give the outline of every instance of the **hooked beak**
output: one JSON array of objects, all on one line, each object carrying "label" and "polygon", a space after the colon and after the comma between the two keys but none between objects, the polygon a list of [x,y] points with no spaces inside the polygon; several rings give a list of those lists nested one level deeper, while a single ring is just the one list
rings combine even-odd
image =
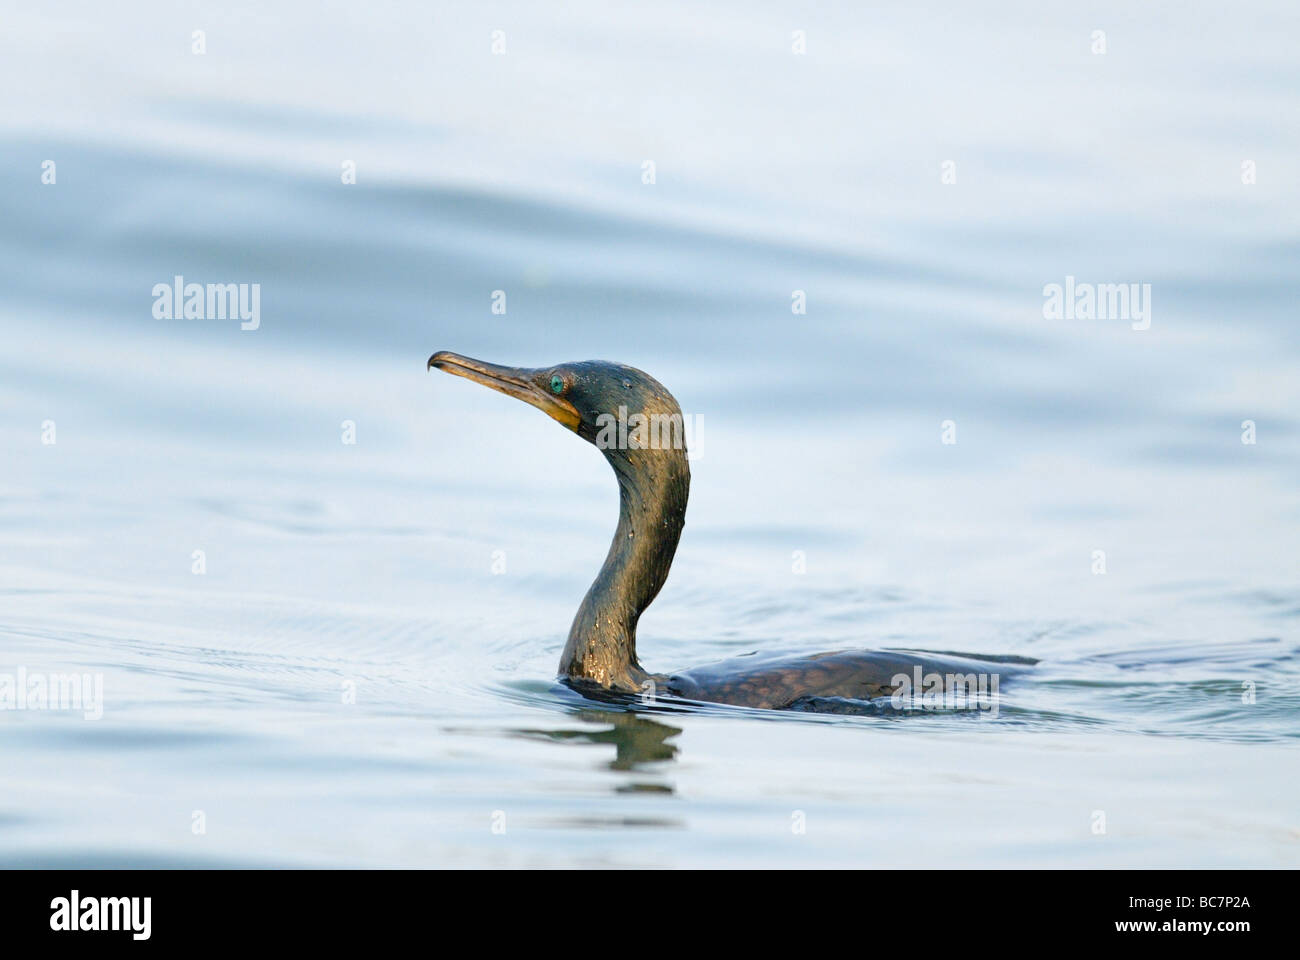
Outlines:
[{"label": "hooked beak", "polygon": [[468,379],[523,401],[538,408],[572,431],[577,432],[582,418],[578,410],[566,399],[554,396],[534,382],[536,371],[524,368],[513,368],[485,362],[447,351],[440,351],[429,357],[427,369],[436,368],[448,373]]}]

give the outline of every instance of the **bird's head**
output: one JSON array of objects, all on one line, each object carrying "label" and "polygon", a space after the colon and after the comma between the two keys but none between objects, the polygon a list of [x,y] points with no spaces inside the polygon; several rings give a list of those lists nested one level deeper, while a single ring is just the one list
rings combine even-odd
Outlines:
[{"label": "bird's head", "polygon": [[442,350],[429,358],[428,367],[468,379],[524,401],[538,408],[603,451],[612,463],[627,458],[629,450],[675,449],[685,454],[685,428],[677,401],[657,380],[636,368],[605,361],[583,361],[536,368],[515,368],[486,362]]}]

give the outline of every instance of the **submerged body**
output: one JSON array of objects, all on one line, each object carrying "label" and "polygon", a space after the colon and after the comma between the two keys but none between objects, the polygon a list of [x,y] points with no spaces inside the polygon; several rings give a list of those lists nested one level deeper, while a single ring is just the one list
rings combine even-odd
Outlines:
[{"label": "submerged body", "polygon": [[637,369],[600,360],[533,369],[504,367],[444,351],[432,355],[427,365],[472,380],[535,406],[601,450],[614,470],[620,489],[619,521],[605,562],[578,609],[561,659],[559,676],[577,689],[672,696],[692,700],[774,709],[799,708],[811,699],[864,701],[890,694],[921,676],[964,677],[1011,672],[1032,661],[901,651],[854,650],[808,655],[795,654],[740,657],[667,675],[649,673],[641,667],[636,654],[636,622],[666,581],[684,523],[690,480],[681,412],[676,400],[657,380]]},{"label": "submerged body", "polygon": [[848,650],[807,655],[799,653],[749,655],[697,667],[664,678],[667,693],[678,698],[770,709],[786,709],[811,706],[810,701],[868,701],[906,690],[909,698],[923,696],[928,678],[937,678],[941,690],[952,692],[959,690],[968,699],[997,694],[1001,678],[1020,671],[1034,662],[1023,658],[989,658],[967,655],[899,650]]}]

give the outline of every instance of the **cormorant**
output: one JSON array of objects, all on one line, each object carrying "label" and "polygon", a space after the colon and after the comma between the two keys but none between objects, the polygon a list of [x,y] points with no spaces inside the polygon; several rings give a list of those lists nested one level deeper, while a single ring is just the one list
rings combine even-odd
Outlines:
[{"label": "cormorant", "polygon": [[946,692],[962,682],[974,700],[977,678],[992,676],[992,693],[996,698],[998,677],[1034,660],[891,650],[854,650],[812,654],[745,656],[665,675],[648,673],[638,662],[635,639],[638,619],[664,585],[684,524],[690,476],[679,405],[670,392],[651,376],[630,366],[604,361],[575,362],[540,368],[513,368],[442,351],[431,356],[427,366],[485,385],[534,406],[600,449],[615,472],[620,488],[619,522],[605,562],[578,609],[559,666],[559,678],[582,693],[666,695],[683,699],[764,708],[844,712],[908,686],[918,701],[926,691],[915,688],[938,676]]}]

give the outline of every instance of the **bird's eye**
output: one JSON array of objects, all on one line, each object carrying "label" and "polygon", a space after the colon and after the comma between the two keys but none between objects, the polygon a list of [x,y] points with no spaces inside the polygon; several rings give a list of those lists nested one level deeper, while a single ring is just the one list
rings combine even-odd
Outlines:
[{"label": "bird's eye", "polygon": [[565,385],[563,378],[557,374],[552,376],[550,379],[550,387],[553,393],[558,395],[563,392]]}]

